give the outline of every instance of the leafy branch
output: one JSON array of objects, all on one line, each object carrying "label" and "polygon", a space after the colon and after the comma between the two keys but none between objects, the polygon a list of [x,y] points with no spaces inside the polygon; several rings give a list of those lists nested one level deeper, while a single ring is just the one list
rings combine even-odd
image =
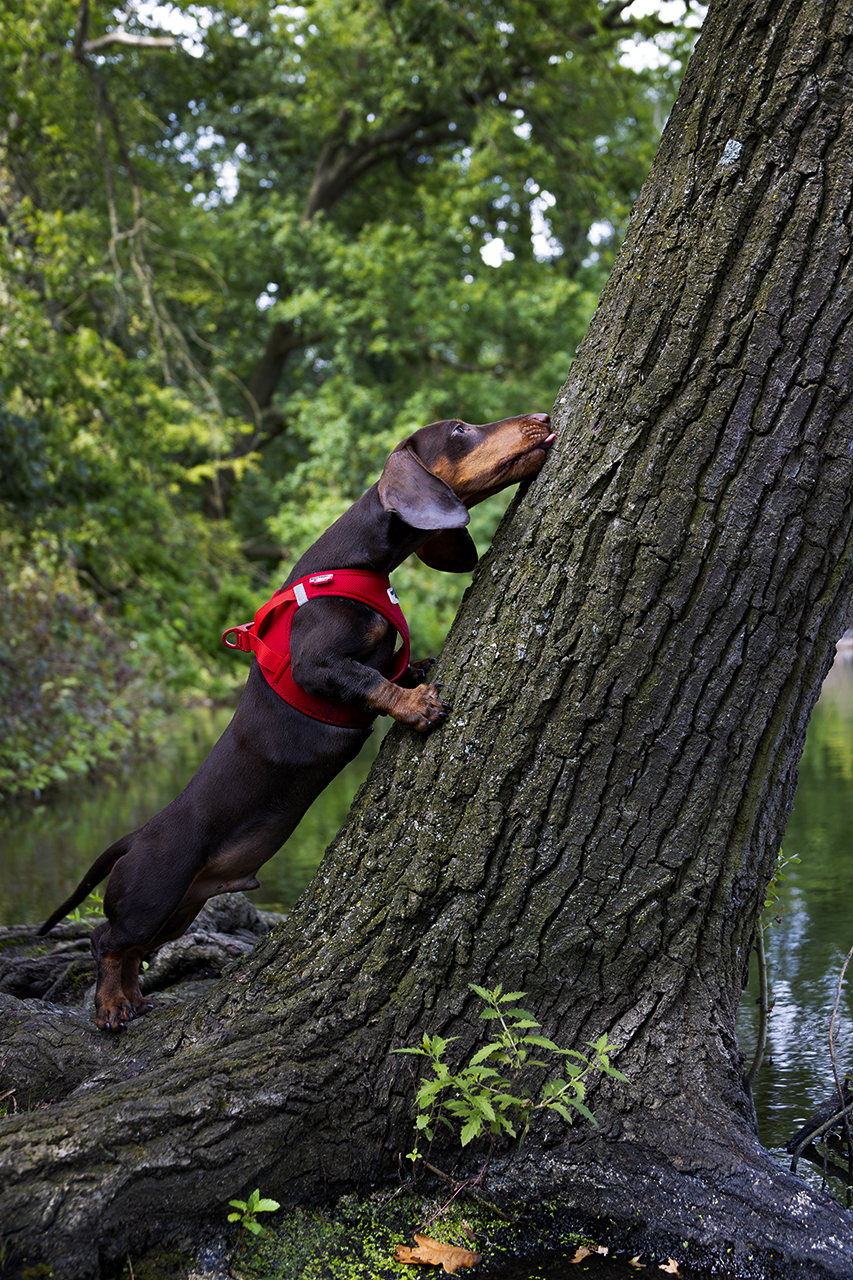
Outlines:
[{"label": "leafy branch", "polygon": [[[456,1037],[423,1036],[422,1045],[392,1051],[427,1057],[433,1073],[422,1081],[417,1092],[416,1143],[407,1157],[414,1163],[422,1158],[418,1144],[422,1134],[432,1143],[439,1122],[449,1128],[459,1127],[462,1147],[487,1132],[493,1140],[504,1134],[523,1144],[534,1116],[541,1111],[556,1113],[570,1125],[578,1114],[596,1125],[595,1117],[585,1104],[586,1079],[593,1069],[627,1083],[627,1077],[610,1065],[610,1056],[619,1046],[608,1043],[606,1034],[585,1045],[593,1051],[589,1057],[573,1049],[565,1049],[534,1030],[541,1025],[528,1011],[516,1005],[525,992],[504,993],[501,984],[491,991],[472,983],[469,987],[485,1004],[479,1018],[500,1023],[494,1039],[476,1052],[467,1064],[453,1073],[444,1058],[448,1047]],[[544,1051],[561,1059],[561,1073],[545,1081],[536,1097],[529,1091],[524,1077],[535,1069],[553,1069],[554,1064],[535,1055]]]}]

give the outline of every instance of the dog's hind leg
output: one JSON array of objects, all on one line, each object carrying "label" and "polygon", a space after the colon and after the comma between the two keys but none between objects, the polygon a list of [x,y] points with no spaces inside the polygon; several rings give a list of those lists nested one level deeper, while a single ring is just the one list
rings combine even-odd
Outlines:
[{"label": "dog's hind leg", "polygon": [[144,953],[143,948],[132,948],[124,952],[122,959],[120,980],[123,993],[126,1001],[131,1007],[133,1014],[137,1017],[152,1010],[156,1007],[154,1003],[142,994],[139,984],[139,972]]},{"label": "dog's hind leg", "polygon": [[102,1030],[119,1031],[131,1020],[151,1010],[155,1005],[141,993],[138,977],[141,959],[155,946],[182,933],[201,907],[202,901],[186,902],[189,875],[175,858],[169,880],[155,874],[158,863],[152,856],[156,843],[150,836],[137,839],[135,846],[115,867],[104,898],[104,913],[107,919],[93,931],[91,945],[97,969],[95,1000],[95,1023]]},{"label": "dog's hind leg", "polygon": [[[144,950],[140,947],[118,950],[111,950],[103,945],[104,935],[109,933],[109,925],[104,924],[95,929],[92,938],[92,948],[97,968],[97,977],[95,997],[95,1022],[100,1029],[111,1031],[121,1030],[130,1021],[153,1006],[144,999],[138,985],[138,971]],[[126,980],[129,990],[126,994],[124,984]]]}]

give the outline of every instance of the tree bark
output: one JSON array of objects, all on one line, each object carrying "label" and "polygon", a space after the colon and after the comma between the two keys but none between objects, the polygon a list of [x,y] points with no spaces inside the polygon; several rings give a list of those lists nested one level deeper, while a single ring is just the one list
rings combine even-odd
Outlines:
[{"label": "tree bark", "polygon": [[[116,1040],[80,1041],[92,1074],[61,1102],[2,1121],[0,1221],[19,1251],[48,1258],[61,1278],[95,1275],[101,1262],[221,1216],[226,1199],[256,1186],[285,1201],[388,1176],[412,1142],[412,1061],[389,1053],[428,1032],[454,1036],[458,1059],[483,1040],[468,982],[521,988],[548,1036],[575,1048],[607,1031],[630,1085],[603,1079],[588,1097],[600,1128],[547,1125],[532,1131],[519,1158],[500,1157],[495,1178],[507,1192],[556,1195],[581,1212],[635,1220],[735,1255],[777,1254],[813,1273],[850,1277],[853,1223],[839,1206],[813,1195],[760,1148],[734,1018],[755,923],[789,812],[808,719],[853,600],[853,303],[848,258],[853,177],[852,16],[843,0],[715,0],[594,323],[556,405],[557,452],[524,499],[513,504],[444,648],[440,672],[454,712],[443,730],[425,739],[394,729],[339,836],[292,916],[194,1007],[152,1015]],[[22,1009],[21,1042],[41,1034]],[[17,1078],[13,1041],[3,1072]]]}]

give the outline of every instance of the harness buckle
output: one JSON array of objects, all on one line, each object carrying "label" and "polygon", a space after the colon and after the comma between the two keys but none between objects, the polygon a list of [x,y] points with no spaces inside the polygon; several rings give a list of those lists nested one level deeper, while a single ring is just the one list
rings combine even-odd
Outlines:
[{"label": "harness buckle", "polygon": [[[242,651],[247,653],[252,652],[248,634],[249,630],[254,624],[252,622],[228,628],[222,635],[222,641],[228,648]],[[234,637],[233,643],[226,638],[231,635],[235,636]]]}]

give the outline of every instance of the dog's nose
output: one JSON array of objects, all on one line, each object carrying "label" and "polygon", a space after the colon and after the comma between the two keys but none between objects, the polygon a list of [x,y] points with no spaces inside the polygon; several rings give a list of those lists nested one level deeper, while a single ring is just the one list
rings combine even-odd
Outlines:
[{"label": "dog's nose", "polygon": [[550,414],[546,413],[536,413],[529,415],[531,419],[546,424],[550,422]]}]

